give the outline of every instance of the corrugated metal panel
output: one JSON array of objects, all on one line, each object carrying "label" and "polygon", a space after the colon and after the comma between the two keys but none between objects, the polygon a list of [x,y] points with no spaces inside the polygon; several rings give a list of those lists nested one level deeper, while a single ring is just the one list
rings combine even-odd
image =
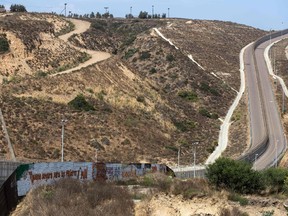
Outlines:
[{"label": "corrugated metal panel", "polygon": [[4,161],[0,161],[0,186],[4,183],[7,178],[12,174],[21,163],[19,162]]},{"label": "corrugated metal panel", "polygon": [[0,190],[0,216],[5,216],[9,215],[9,212],[17,206],[18,201],[17,188],[16,175],[16,171],[14,171],[1,187]]}]

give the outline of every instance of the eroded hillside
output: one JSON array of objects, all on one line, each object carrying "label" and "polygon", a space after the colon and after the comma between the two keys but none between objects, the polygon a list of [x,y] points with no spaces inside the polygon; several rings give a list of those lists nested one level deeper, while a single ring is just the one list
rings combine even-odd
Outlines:
[{"label": "eroded hillside", "polygon": [[[55,37],[56,28],[53,22],[66,22],[56,16],[46,24],[50,33],[38,29],[38,35],[31,38],[35,45],[43,33],[51,38],[42,41],[40,46],[35,46],[29,51],[30,61],[26,61],[31,72],[24,70],[21,74],[36,74],[32,76],[23,76],[19,77],[17,73],[2,85],[2,108],[12,143],[14,144],[17,157],[22,160],[59,160],[61,139],[61,119],[67,119],[65,130],[65,160],[93,160],[98,148],[98,160],[128,162],[143,161],[176,163],[178,147],[182,148],[182,162],[191,163],[192,141],[201,140],[197,148],[197,163],[203,162],[216,146],[221,122],[218,118],[224,117],[239,87],[239,53],[242,47],[256,39],[266,32],[249,27],[231,23],[213,21],[185,20],[93,20],[90,29],[81,35],[74,35],[70,40],[73,44],[88,49],[107,51],[113,54],[111,58],[76,72],[51,77],[46,75],[53,69],[67,65],[72,66],[77,55],[72,52],[65,52],[66,60],[55,67],[43,67],[43,63],[60,55],[65,50],[62,46],[72,47]],[[72,100],[81,93],[94,109],[88,112],[76,110],[67,104]],[[42,54],[40,50],[44,47],[50,48],[50,42],[55,44],[53,51]],[[40,15],[28,15],[25,23],[35,22]],[[175,43],[177,49],[159,36],[158,31]],[[13,32],[25,47],[25,38],[11,30],[7,34]],[[8,56],[19,52],[12,50],[2,56]],[[44,20],[52,15],[41,15]],[[37,74],[40,69],[45,75]],[[5,146],[5,141],[2,137],[2,146]],[[70,24],[63,24],[62,29]],[[74,50],[81,56],[81,52]],[[242,133],[246,133],[245,126]]]},{"label": "eroded hillside", "polygon": [[12,75],[16,77],[30,75],[34,76],[38,72],[44,72],[49,73],[57,71],[61,71],[67,68],[72,67],[88,59],[89,58],[86,53],[82,53],[60,40],[57,36],[73,29],[73,25],[65,20],[54,15],[29,14],[24,13],[22,14],[11,14],[0,17],[0,34],[4,34],[10,43],[10,51],[1,55],[0,74],[4,79],[11,79]]}]

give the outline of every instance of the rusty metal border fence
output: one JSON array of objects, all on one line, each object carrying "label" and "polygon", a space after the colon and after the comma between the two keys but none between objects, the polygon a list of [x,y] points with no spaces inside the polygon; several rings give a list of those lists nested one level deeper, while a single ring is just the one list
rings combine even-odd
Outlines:
[{"label": "rusty metal border fence", "polygon": [[18,201],[17,188],[16,174],[16,170],[15,170],[0,188],[0,216],[5,216],[9,215],[10,211],[14,209],[17,205]]}]

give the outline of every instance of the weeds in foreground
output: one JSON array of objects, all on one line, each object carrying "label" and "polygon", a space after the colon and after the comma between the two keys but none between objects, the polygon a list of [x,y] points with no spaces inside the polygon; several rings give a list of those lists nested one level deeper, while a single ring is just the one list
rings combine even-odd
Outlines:
[{"label": "weeds in foreground", "polygon": [[55,182],[55,184],[47,186],[41,186],[34,190],[23,201],[25,205],[30,207],[17,215],[69,215],[76,216],[83,215],[104,216],[113,215],[117,216],[128,215],[134,215],[134,204],[129,193],[126,189],[110,184],[102,182],[93,183],[82,182],[82,183],[77,180],[69,179],[65,179]]}]

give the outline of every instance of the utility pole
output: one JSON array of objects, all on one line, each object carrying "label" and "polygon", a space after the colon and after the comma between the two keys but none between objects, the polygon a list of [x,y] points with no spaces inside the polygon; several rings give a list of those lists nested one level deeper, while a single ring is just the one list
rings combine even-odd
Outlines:
[{"label": "utility pole", "polygon": [[259,154],[255,154],[255,161],[254,159],[255,168],[256,170],[256,162],[258,155]]},{"label": "utility pole", "polygon": [[181,151],[180,153],[181,149],[181,145],[178,150],[178,169],[180,166],[180,155]]},{"label": "utility pole", "polygon": [[98,151],[98,149],[96,149],[95,160],[97,164]]},{"label": "utility pole", "polygon": [[285,114],[285,97],[284,90],[282,87],[282,114]]},{"label": "utility pole", "polygon": [[200,141],[194,141],[193,143],[192,141],[192,146],[194,146],[194,147],[193,157],[194,155],[193,159],[194,157],[193,164],[193,175],[195,179],[196,177],[196,146],[194,145],[198,145]]},{"label": "utility pole", "polygon": [[66,16],[66,9],[67,3],[64,4],[65,8],[65,18]]},{"label": "utility pole", "polygon": [[277,140],[276,145],[276,152],[275,150],[276,154],[275,157],[276,155],[275,160],[275,167],[277,167],[278,155],[278,144],[279,140]]},{"label": "utility pole", "polygon": [[65,123],[68,121],[66,119],[62,119],[61,122],[62,127],[61,140],[61,162],[64,162],[64,129]]}]

